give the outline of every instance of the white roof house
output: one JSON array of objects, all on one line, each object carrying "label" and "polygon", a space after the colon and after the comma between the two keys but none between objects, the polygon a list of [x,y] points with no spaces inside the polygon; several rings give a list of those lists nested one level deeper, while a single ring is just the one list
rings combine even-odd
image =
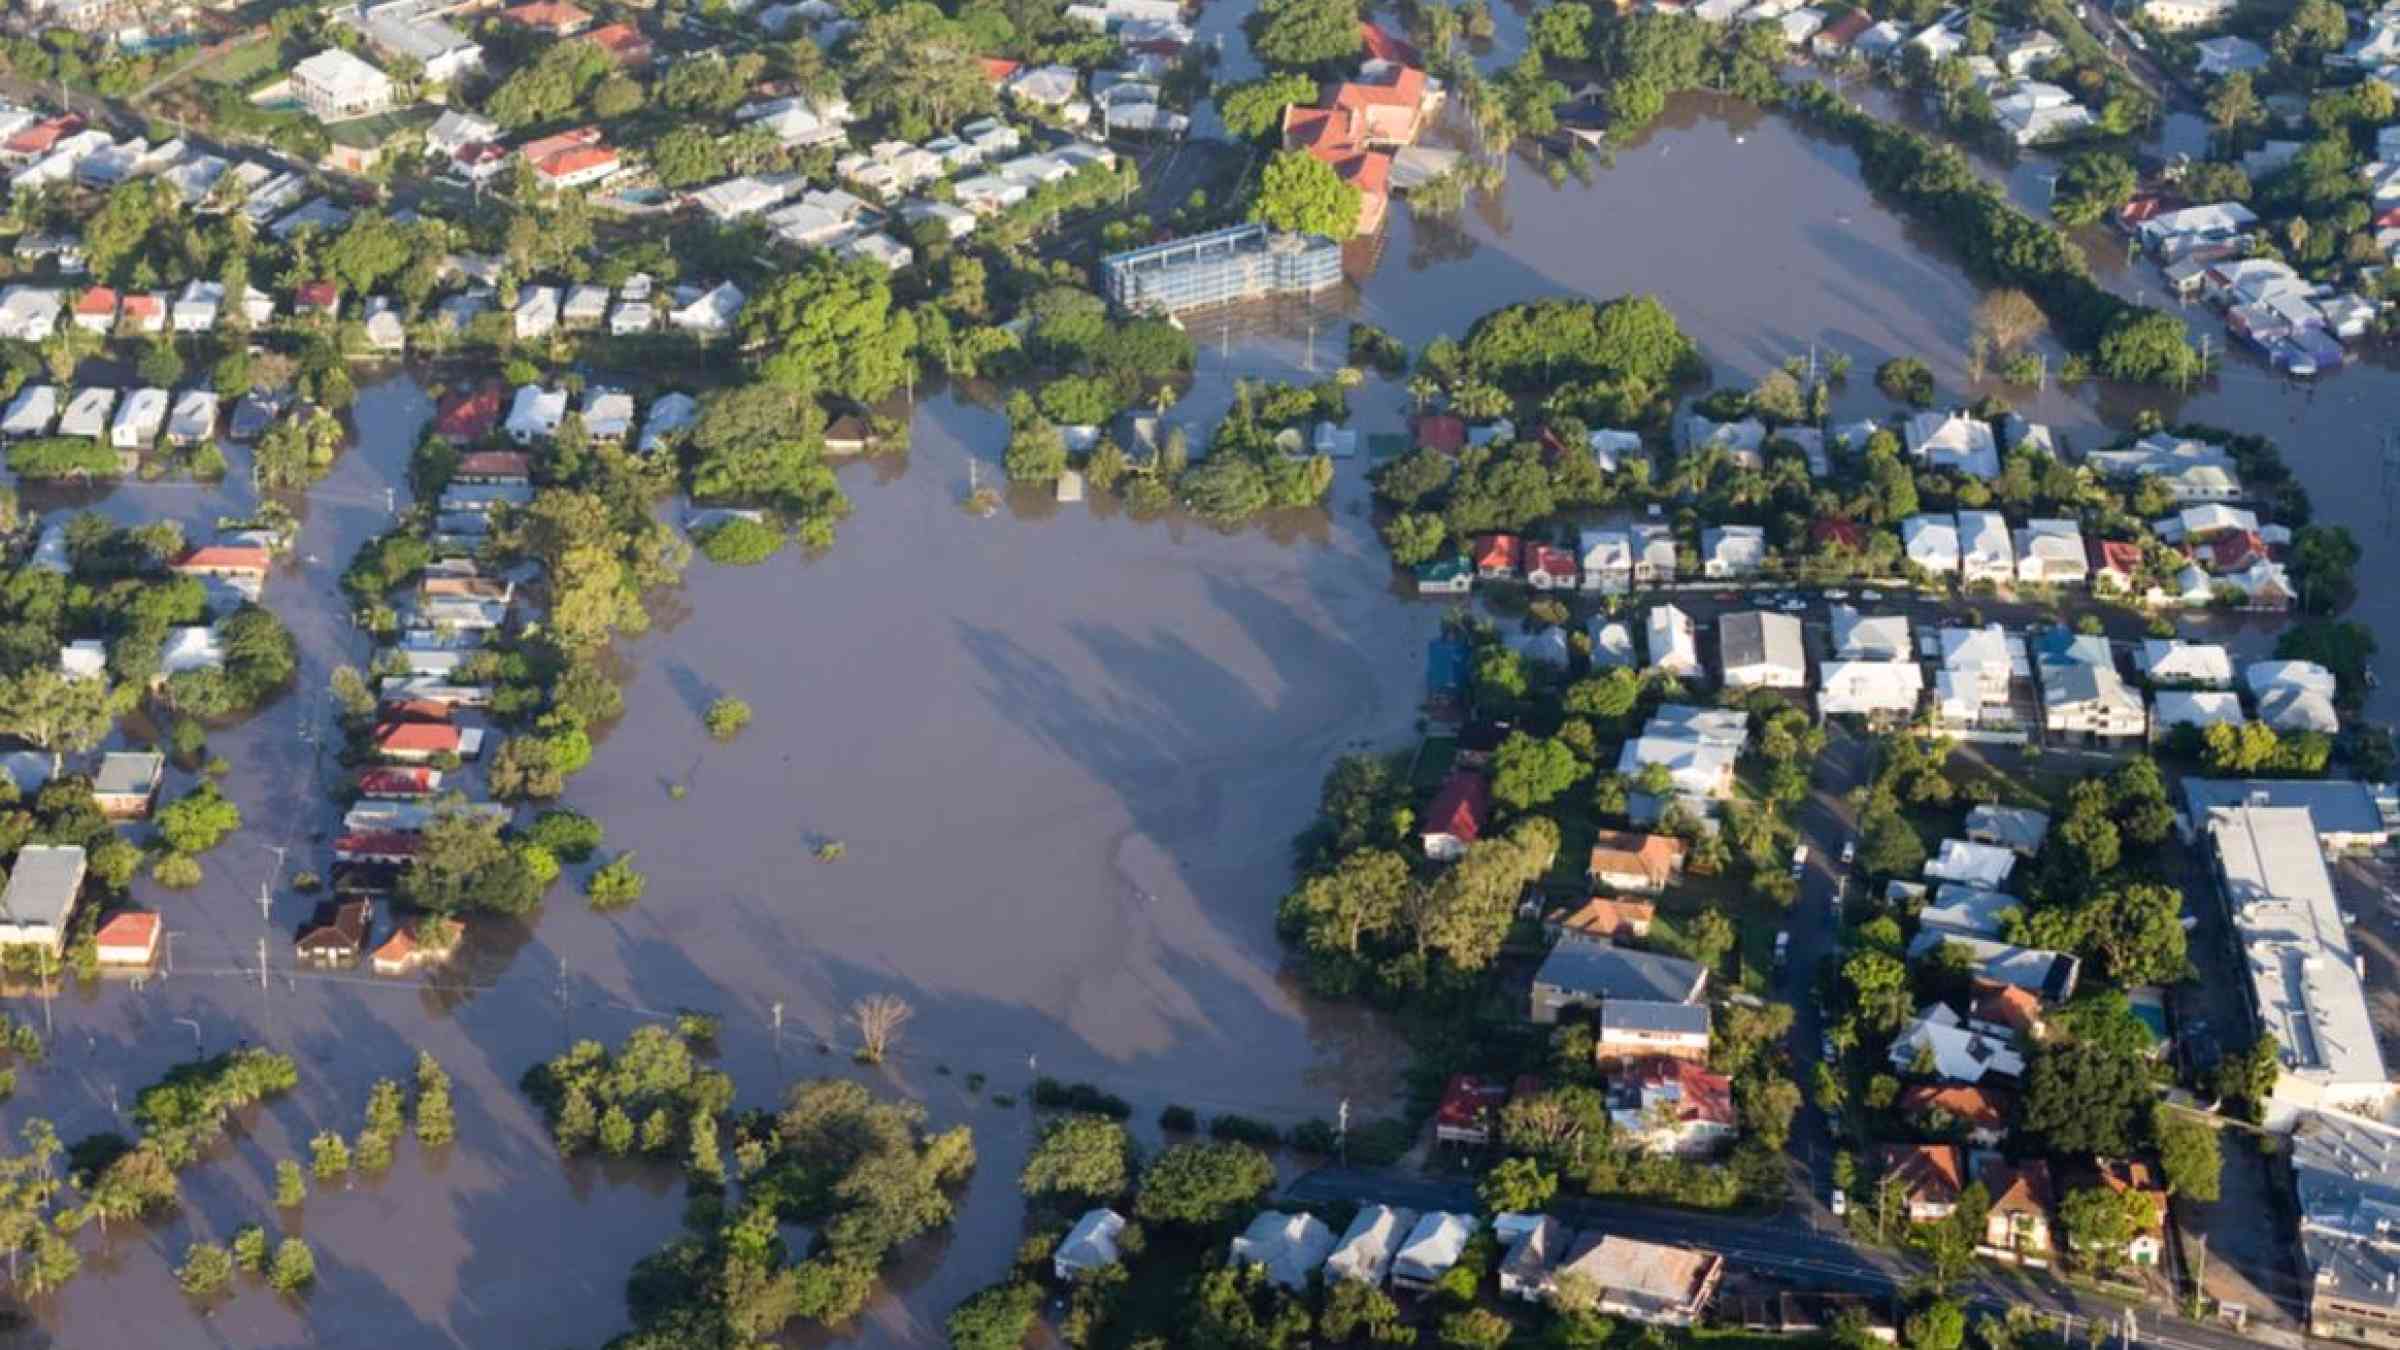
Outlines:
[{"label": "white roof house", "polygon": [[2237,8],[2237,0],[2141,0],[2141,14],[2161,29],[2172,30],[2205,26],[2229,19]]},{"label": "white roof house", "polygon": [[1901,528],[1904,551],[1908,562],[1938,575],[1956,575],[1961,567],[1960,535],[1956,517],[1951,515],[1916,515],[1903,520]]},{"label": "white roof house", "polygon": [[1913,660],[1837,660],[1824,663],[1820,671],[1819,705],[1822,713],[1905,718],[1915,713],[1924,690],[1923,668]]},{"label": "white roof house", "polygon": [[2252,663],[2244,668],[2243,681],[2252,693],[2262,697],[2276,686],[2293,686],[2321,694],[2329,699],[2338,694],[2338,679],[2327,667],[2313,662],[2298,660],[2271,660]]},{"label": "white roof house", "polygon": [[2078,102],[2068,90],[2052,84],[2031,80],[2021,82],[1991,102],[1994,117],[2019,146],[2030,146],[2061,139],[2095,123],[2092,112]]},{"label": "white roof house", "polygon": [[1830,614],[1834,656],[1851,661],[1912,661],[1916,655],[1906,615],[1864,615],[1850,606],[1837,604],[1831,607]]},{"label": "white roof house", "polygon": [[1429,1287],[1460,1260],[1466,1244],[1478,1229],[1478,1221],[1469,1215],[1432,1211],[1424,1214],[1394,1256],[1390,1278],[1395,1287],[1421,1289]]},{"label": "white roof house", "polygon": [[424,141],[428,150],[443,156],[449,156],[468,146],[493,143],[500,139],[501,129],[497,123],[466,110],[453,108],[444,112],[424,132]]},{"label": "white roof house", "polygon": [[691,396],[680,391],[669,391],[654,400],[643,422],[638,447],[641,454],[653,453],[666,445],[669,439],[687,429],[697,420],[697,403]]},{"label": "white roof house", "polygon": [[1744,525],[1726,525],[1702,530],[1701,549],[1703,575],[1713,578],[1726,578],[1751,575],[1758,571],[1765,561],[1766,545],[1763,527]]},{"label": "white roof house", "polygon": [[2180,639],[2152,639],[2142,641],[2136,657],[2137,668],[2150,683],[2157,686],[2184,686],[2214,689],[2229,688],[2234,683],[2230,653],[2221,645],[2186,642]]},{"label": "white roof house", "polygon": [[683,292],[678,292],[679,305],[668,314],[669,323],[680,330],[701,335],[714,335],[729,332],[746,302],[744,293],[730,282],[725,282],[683,301]]},{"label": "white roof house", "polygon": [[2268,1128],[2286,1128],[2297,1111],[2357,1109],[2375,1115],[2390,1102],[2391,1089],[2357,965],[2357,957],[2308,807],[2241,805],[2211,808],[2205,822],[2244,953],[2253,1009],[2282,1052],[2283,1068],[2266,1108]]},{"label": "white roof house", "polygon": [[515,335],[521,340],[548,336],[559,323],[562,296],[557,288],[545,285],[523,287],[512,315]]},{"label": "white roof house", "polygon": [[2024,904],[2017,896],[1967,883],[1943,882],[1935,889],[1934,898],[1926,903],[1918,914],[1920,926],[1962,936],[1997,937],[2004,931],[2004,917],[2010,910],[2022,910]]},{"label": "white roof house", "polygon": [[1127,1219],[1108,1208],[1097,1208],[1084,1213],[1055,1250],[1053,1257],[1054,1274],[1060,1281],[1071,1281],[1079,1274],[1119,1263],[1121,1258],[1116,1238],[1126,1226]]},{"label": "white roof house", "polygon": [[171,675],[193,670],[208,670],[221,669],[224,663],[224,652],[215,630],[207,626],[182,626],[168,629],[163,642],[160,668],[162,673]]},{"label": "white roof house", "polygon": [[21,388],[0,417],[0,436],[26,437],[44,435],[58,416],[60,408],[60,388],[50,384],[30,384]]},{"label": "white roof house", "polygon": [[2247,720],[2238,694],[2222,690],[2168,690],[2158,691],[2154,696],[2152,719],[2156,727],[2165,728],[2186,725],[2201,727],[2218,724],[2240,726]]},{"label": "white roof house", "polygon": [[599,325],[605,317],[611,297],[607,287],[587,283],[574,286],[567,290],[559,308],[558,321],[570,327],[587,327]]},{"label": "white roof house", "polygon": [[2004,886],[2017,860],[2017,855],[2008,848],[1953,838],[1943,840],[1936,855],[1925,864],[1922,875],[1930,879],[1959,882],[1996,890]]},{"label": "white roof house", "polygon": [[197,388],[184,391],[174,399],[167,424],[167,436],[172,444],[191,445],[212,438],[215,432],[219,409],[219,397],[215,390]]},{"label": "white roof house", "polygon": [[538,385],[529,384],[520,387],[516,392],[505,424],[507,433],[512,440],[523,446],[554,435],[567,410],[568,396],[565,390],[550,390]]},{"label": "white roof house", "polygon": [[2015,553],[2010,533],[2003,517],[1994,511],[1962,511],[1957,513],[1958,531],[1962,549],[1962,573],[1967,582],[1985,581],[2005,586],[2016,579]]},{"label": "white roof house", "polygon": [[1326,1280],[1349,1279],[1380,1287],[1388,1275],[1398,1249],[1419,1218],[1417,1211],[1378,1205],[1362,1207],[1324,1264]]},{"label": "white roof house", "polygon": [[1765,611],[1742,611],[1720,615],[1718,625],[1724,684],[1732,688],[1800,688],[1806,685],[1807,666],[1800,621],[1792,615]]},{"label": "white roof house", "polygon": [[1335,1237],[1324,1223],[1305,1212],[1289,1214],[1270,1210],[1260,1213],[1243,1233],[1230,1241],[1230,1260],[1234,1265],[1255,1264],[1264,1267],[1268,1279],[1290,1290],[1305,1287],[1311,1274],[1320,1268],[1335,1246]]},{"label": "white roof house", "polygon": [[1918,1063],[1921,1055],[1930,1057],[1935,1077],[1974,1086],[1989,1078],[2014,1081],[2024,1075],[2025,1063],[2006,1028],[1986,1028],[1965,1023],[1948,1005],[1930,1005],[1892,1044],[1889,1062],[1904,1073]]},{"label": "white roof house", "polygon": [[114,388],[94,387],[77,392],[69,401],[60,418],[58,434],[95,440],[106,434],[119,393]]},{"label": "white roof house", "polygon": [[46,340],[54,333],[65,302],[63,293],[53,287],[11,286],[0,292],[0,337],[35,342]]},{"label": "white roof house", "polygon": [[2212,444],[2158,433],[2126,449],[2090,452],[2085,460],[2102,477],[2114,479],[2157,477],[2177,502],[2192,503],[2238,500],[2243,491],[2237,468],[2229,452]]},{"label": "white roof house", "polygon": [[2279,732],[2319,732],[2327,734],[2338,732],[2341,723],[2333,698],[2314,689],[2295,685],[2278,685],[2257,696],[2258,720]]},{"label": "white roof house", "polygon": [[593,385],[586,388],[581,409],[586,431],[595,441],[620,442],[632,433],[635,408],[634,401],[628,392]]},{"label": "white roof house", "polygon": [[1649,655],[1649,667],[1666,670],[1680,678],[1697,678],[1702,672],[1692,622],[1686,613],[1673,604],[1653,606],[1646,619],[1646,644]]},{"label": "white roof house", "polygon": [[394,83],[380,70],[339,47],[326,49],[296,64],[290,74],[292,93],[320,122],[332,122],[374,115],[391,109],[395,96]]},{"label": "white roof house", "polygon": [[1595,668],[1635,667],[1638,663],[1633,636],[1625,624],[1596,616],[1591,623],[1591,660]]},{"label": "white roof house", "polygon": [[2061,519],[2033,519],[2014,533],[2013,540],[2016,557],[2016,581],[2055,585],[2080,583],[2087,579],[2089,570],[2084,539],[2077,521]]},{"label": "white roof house", "polygon": [[145,449],[154,444],[165,422],[169,408],[168,391],[154,387],[144,387],[132,391],[118,410],[110,429],[111,444],[118,449]]},{"label": "white roof house", "polygon": [[1907,453],[1936,468],[1946,468],[1984,480],[1996,479],[2000,471],[1996,440],[1990,424],[1955,410],[1948,413],[1925,412],[1912,415],[1905,424],[1903,438]]},{"label": "white roof house", "polygon": [[1632,535],[1623,529],[1586,528],[1579,532],[1580,560],[1584,588],[1611,593],[1621,593],[1629,588],[1633,577]]},{"label": "white roof house", "polygon": [[2162,539],[2172,542],[2202,538],[2222,532],[2256,532],[2260,527],[2255,512],[2218,503],[2204,503],[2183,508],[2174,515],[2153,523],[2153,529]]},{"label": "white roof house", "polygon": [[1730,795],[1740,749],[1685,737],[1646,734],[1624,741],[1616,770],[1630,779],[1639,777],[1643,769],[1652,764],[1663,765],[1669,776],[1672,791],[1679,795],[1704,798],[1720,798]]}]

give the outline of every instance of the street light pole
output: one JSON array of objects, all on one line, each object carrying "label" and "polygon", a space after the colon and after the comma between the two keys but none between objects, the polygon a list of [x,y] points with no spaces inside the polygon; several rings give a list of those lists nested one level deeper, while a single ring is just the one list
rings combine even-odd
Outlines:
[{"label": "street light pole", "polygon": [[195,1060],[201,1057],[203,1045],[203,1033],[201,1025],[196,1019],[179,1017],[172,1019],[176,1024],[189,1027],[195,1039]]}]

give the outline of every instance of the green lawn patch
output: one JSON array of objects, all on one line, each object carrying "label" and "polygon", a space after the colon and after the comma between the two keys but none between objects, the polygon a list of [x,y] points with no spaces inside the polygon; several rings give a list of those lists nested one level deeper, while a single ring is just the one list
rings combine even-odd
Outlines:
[{"label": "green lawn patch", "polygon": [[1457,738],[1453,736],[1429,736],[1422,741],[1411,770],[1411,786],[1420,793],[1429,793],[1437,789],[1450,772],[1457,753]]},{"label": "green lawn patch", "polygon": [[244,87],[279,65],[280,51],[278,43],[270,40],[263,40],[238,46],[209,62],[193,76],[203,83],[231,87]]}]

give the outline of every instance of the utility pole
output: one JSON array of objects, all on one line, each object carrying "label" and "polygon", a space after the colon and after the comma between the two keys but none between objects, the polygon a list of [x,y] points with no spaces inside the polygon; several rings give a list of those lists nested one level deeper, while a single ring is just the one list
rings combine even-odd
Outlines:
[{"label": "utility pole", "polygon": [[267,941],[263,936],[258,939],[257,948],[259,967],[259,984],[263,995],[268,991]]},{"label": "utility pole", "polygon": [[1337,1114],[1337,1158],[1346,1166],[1346,1139],[1350,1105],[1349,1099],[1345,1097],[1340,1101]]},{"label": "utility pole", "polygon": [[779,1080],[782,1069],[781,1033],[783,1022],[784,1004],[778,1001],[771,1004],[771,1011],[774,1051],[777,1063]]},{"label": "utility pole", "polygon": [[263,926],[271,921],[271,895],[269,886],[262,882],[260,890],[259,901]]},{"label": "utility pole", "polygon": [[563,955],[559,959],[555,994],[561,1019],[562,1043],[566,1041],[569,1028],[569,1000],[568,967]]}]

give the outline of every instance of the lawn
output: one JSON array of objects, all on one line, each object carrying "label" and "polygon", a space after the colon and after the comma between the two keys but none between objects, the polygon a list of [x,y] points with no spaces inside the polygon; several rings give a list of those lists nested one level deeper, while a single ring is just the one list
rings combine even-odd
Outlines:
[{"label": "lawn", "polygon": [[195,78],[204,83],[220,86],[245,88],[260,76],[280,66],[280,47],[274,41],[256,41],[239,46],[209,62],[195,73]]},{"label": "lawn", "polygon": [[1430,794],[1438,789],[1449,773],[1457,753],[1457,738],[1453,736],[1429,736],[1422,741],[1410,771],[1411,788],[1421,795]]}]

